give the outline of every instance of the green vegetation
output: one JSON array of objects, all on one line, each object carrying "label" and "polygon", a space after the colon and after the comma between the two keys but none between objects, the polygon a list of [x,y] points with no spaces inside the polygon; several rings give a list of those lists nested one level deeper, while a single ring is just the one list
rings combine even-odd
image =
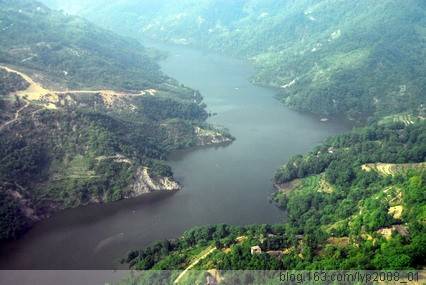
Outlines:
[{"label": "green vegetation", "polygon": [[2,218],[0,220],[0,240],[15,238],[19,237],[28,227],[31,221],[25,216],[17,202],[8,195],[2,191],[0,191],[0,214]]},{"label": "green vegetation", "polygon": [[[248,59],[256,65],[257,73],[253,79],[256,83],[277,88],[277,98],[290,107],[322,116],[344,116],[366,126],[350,133],[331,138],[308,154],[294,157],[276,173],[274,182],[279,189],[272,200],[288,213],[288,221],[274,226],[262,225],[239,227],[220,225],[192,229],[177,240],[158,243],[144,250],[132,252],[126,261],[135,269],[186,269],[200,253],[215,245],[216,250],[196,265],[194,269],[393,269],[416,268],[424,266],[425,252],[425,171],[422,163],[426,161],[425,89],[425,31],[426,7],[424,1],[359,1],[355,4],[347,1],[315,0],[289,1],[258,1],[184,0],[172,4],[168,1],[142,1],[128,0],[106,4],[94,0],[89,4],[74,0],[81,9],[70,11],[83,14],[95,22],[120,33],[205,48]],[[66,10],[70,7],[58,0],[45,0]],[[259,245],[263,253],[251,255],[250,248]]]},{"label": "green vegetation", "polygon": [[[0,68],[0,197],[1,203],[0,240],[17,238],[34,222],[49,216],[52,212],[66,208],[95,203],[109,202],[132,197],[159,189],[177,190],[178,184],[169,189],[162,185],[161,179],[166,177],[173,181],[171,168],[165,164],[164,160],[170,151],[199,144],[198,128],[208,128],[204,122],[208,116],[200,93],[179,84],[161,73],[150,52],[146,51],[137,41],[122,37],[94,26],[81,18],[68,16],[51,10],[37,2],[29,0],[0,1],[0,64],[11,69]],[[155,189],[146,180],[160,181]],[[64,89],[74,90],[66,92],[54,91]],[[12,70],[22,71],[20,75]]]},{"label": "green vegetation", "polygon": [[82,18],[66,16],[60,12],[53,11],[38,2],[30,0],[0,1],[0,28],[2,32],[0,39],[0,62],[35,70],[46,75],[51,83],[59,83],[71,89],[84,88],[108,88],[128,90],[141,90],[147,88],[153,88],[164,82],[165,76],[159,71],[159,67],[152,59],[149,54],[137,41],[122,37],[97,27]]},{"label": "green vegetation", "polygon": [[127,0],[105,4],[99,1],[70,1],[78,5],[69,5],[69,1],[45,0],[60,8],[81,7],[77,12],[106,27],[124,34],[150,38],[176,43],[193,45],[252,60],[259,70],[253,80],[260,84],[277,87],[279,91],[279,99],[290,107],[324,116],[342,115],[360,121],[370,116],[384,116],[408,111],[414,117],[424,115],[425,57],[426,48],[425,44],[426,8],[424,1],[415,0],[401,1],[357,1],[356,5],[349,1],[315,0],[287,1],[258,1],[188,0],[171,3],[167,1],[145,1]]},{"label": "green vegetation", "polygon": [[[415,162],[424,162],[426,158],[425,122],[412,125],[407,125],[400,123],[388,125],[375,125],[332,138],[309,154],[293,158],[277,172],[275,180],[278,189],[272,200],[288,214],[287,222],[275,225],[257,225],[242,227],[220,225],[195,228],[187,232],[177,240],[160,242],[144,250],[131,252],[126,261],[135,269],[185,269],[198,253],[213,245],[217,249],[199,262],[194,269],[220,269],[248,270],[253,269],[400,269],[419,268],[424,267],[426,235],[426,174],[424,165]],[[396,164],[390,175],[366,167],[366,163],[377,162],[404,163],[404,165]],[[260,246],[262,253],[251,254],[252,246]],[[296,183],[286,183],[296,178],[300,180]]]},{"label": "green vegetation", "polygon": [[327,140],[324,144],[305,156],[298,156],[291,158],[289,162],[278,171],[275,176],[275,181],[280,184],[296,179],[325,172],[328,180],[333,184],[343,185],[350,184],[355,178],[357,173],[361,172],[361,164],[380,162],[385,163],[397,163],[420,162],[426,161],[426,124],[424,121],[413,125],[406,125],[402,123],[394,123],[390,125],[374,125],[356,130],[350,133],[334,137]]},{"label": "green vegetation", "polygon": [[[202,105],[183,98],[174,100],[168,92],[156,97],[126,97],[110,106],[103,104],[97,92],[86,96],[72,95],[57,95],[64,104],[57,103],[54,109],[47,109],[35,102],[23,109],[24,99],[9,97],[3,103],[4,117],[0,124],[5,124],[21,109],[19,120],[5,127],[0,133],[0,180],[3,186],[2,191],[10,196],[11,191],[16,191],[21,196],[6,199],[4,211],[9,212],[8,216],[20,220],[18,205],[21,200],[33,213],[21,221],[41,218],[55,210],[87,204],[93,202],[109,202],[137,195],[132,187],[141,166],[148,166],[151,177],[172,177],[171,169],[162,162],[170,151],[178,148],[194,146],[199,142],[194,127],[204,126],[203,122],[208,116]],[[13,223],[2,220],[3,233],[10,238],[15,238],[15,232],[20,233],[23,229],[15,231],[15,227],[28,227],[29,222]],[[129,106],[137,106],[134,111]]]},{"label": "green vegetation", "polygon": [[[330,139],[310,153],[294,157],[276,173],[274,181],[278,189],[271,199],[288,214],[288,219],[281,224],[239,227],[219,225],[194,228],[175,240],[159,242],[145,249],[130,252],[125,262],[137,269],[229,269],[396,269],[423,268],[426,257],[426,176],[424,165],[426,160],[425,85],[425,46],[426,6],[424,1],[336,1],[327,0],[263,1],[186,0],[177,2],[128,0],[110,3],[75,0],[81,5],[83,14],[96,22],[123,34],[149,37],[176,43],[194,45],[250,59],[259,69],[253,81],[278,88],[278,98],[290,107],[324,116],[340,115],[365,123],[366,127]],[[0,199],[6,202],[0,211],[7,218],[1,224],[4,238],[15,237],[28,223],[23,200],[10,199],[17,188],[37,211],[46,207],[46,201],[58,208],[78,205],[92,200],[111,201],[125,197],[138,166],[148,166],[153,175],[171,175],[170,169],[159,162],[173,148],[195,145],[194,127],[199,126],[207,116],[198,93],[178,86],[159,72],[150,54],[135,42],[95,28],[80,18],[65,16],[32,2],[20,0],[11,5],[1,4],[1,26],[7,37],[1,38],[0,60],[45,74],[66,87],[112,88],[137,91],[153,87],[157,93],[153,96],[141,96],[99,108],[99,97],[73,97],[75,103],[40,112],[32,105],[18,126],[1,133],[2,153],[0,176],[6,189]],[[14,112],[23,105],[17,100],[4,109]],[[61,3],[55,0],[45,0],[50,4]]]},{"label": "green vegetation", "polygon": [[2,69],[0,69],[0,96],[4,96],[17,91],[21,90],[25,90],[29,85],[22,77],[14,73],[9,73]]}]

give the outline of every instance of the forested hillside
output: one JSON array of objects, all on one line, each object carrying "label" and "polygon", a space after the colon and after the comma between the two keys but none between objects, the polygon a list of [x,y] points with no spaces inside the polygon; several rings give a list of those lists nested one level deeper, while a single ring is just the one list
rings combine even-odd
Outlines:
[{"label": "forested hillside", "polygon": [[137,41],[122,37],[94,26],[83,19],[53,11],[33,0],[0,1],[0,143],[0,240],[17,238],[34,222],[49,216],[54,211],[91,203],[103,203],[136,196],[153,191],[178,190],[182,187],[173,180],[171,170],[163,161],[171,150],[216,142],[231,142],[231,136],[215,130],[204,122],[208,116],[199,92],[183,86],[161,73],[157,64]]},{"label": "forested hillside", "polygon": [[[383,126],[374,126],[331,139],[310,154],[293,159],[277,173],[275,180],[278,190],[272,199],[288,213],[288,220],[282,224],[236,227],[224,225],[210,226],[192,229],[177,240],[156,243],[147,249],[131,252],[126,260],[132,267],[142,269],[185,269],[197,258],[204,257],[193,269],[246,270],[263,269],[398,269],[423,268],[426,255],[426,178],[425,167],[426,145],[426,126],[424,122],[413,125],[394,124]],[[382,159],[388,163],[373,163]]]},{"label": "forested hillside", "polygon": [[250,59],[258,68],[255,82],[279,88],[279,97],[287,106],[325,116],[342,115],[357,120],[364,120],[373,114],[381,116],[407,112],[416,116],[424,110],[425,63],[426,41],[426,3],[420,0],[398,1],[393,0],[377,1],[362,0],[355,3],[351,1],[312,0],[294,1],[251,1],[189,0],[175,2],[165,1],[137,1],[131,0],[112,2],[105,5],[96,1],[86,4],[75,1],[52,1],[49,2],[82,14],[106,27],[141,38],[148,37],[181,44],[188,44],[210,49]]},{"label": "forested hillside", "polygon": [[47,77],[50,82],[74,89],[83,87],[88,88],[111,88],[127,90],[137,90],[156,87],[166,80],[159,70],[159,67],[138,41],[119,36],[103,29],[97,27],[81,18],[70,16],[66,16],[62,13],[51,10],[38,2],[29,0],[0,1],[1,36],[0,41],[0,62],[7,64],[18,65],[25,68],[37,70]]},{"label": "forested hillside", "polygon": [[124,0],[107,3],[96,1],[86,4],[79,1],[66,2],[58,0],[49,0],[50,4],[81,14],[106,27],[124,34],[210,49],[250,60],[258,67],[254,82],[277,88],[278,98],[292,108],[317,114],[322,117],[341,116],[361,122],[363,127],[346,134],[329,139],[310,153],[294,157],[278,170],[274,178],[277,190],[271,200],[288,213],[288,220],[276,225],[258,225],[243,227],[219,225],[192,229],[178,239],[159,242],[146,249],[132,251],[124,261],[136,269],[279,269],[397,269],[424,268],[426,257],[426,173],[426,127],[425,123],[426,85],[426,2],[420,0],[348,1],[317,0],[285,1],[262,0],[234,1],[217,0],[153,1]]}]

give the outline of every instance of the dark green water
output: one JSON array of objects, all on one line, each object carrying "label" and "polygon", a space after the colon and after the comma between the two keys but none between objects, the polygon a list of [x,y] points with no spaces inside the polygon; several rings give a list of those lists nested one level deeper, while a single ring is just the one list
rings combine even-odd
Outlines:
[{"label": "dark green water", "polygon": [[23,239],[3,246],[0,250],[0,269],[104,269],[119,268],[119,261],[129,250],[143,247],[156,240],[175,237],[193,226],[218,223],[240,224],[273,223],[283,220],[283,213],[267,201],[272,189],[272,178],[274,171],[292,155],[306,152],[329,136],[345,131],[348,127],[336,122],[321,123],[319,119],[288,110],[275,100],[273,91],[250,84],[249,79],[253,72],[252,68],[243,62],[182,47],[158,46],[169,52],[170,57],[162,63],[164,72],[185,84],[201,91],[210,111],[219,114],[209,119],[210,123],[226,126],[237,139],[233,144],[225,147],[207,148],[178,152],[171,155],[170,162],[176,177],[185,187],[183,191],[172,195],[161,193],[108,205],[96,205],[65,211],[35,226]]}]

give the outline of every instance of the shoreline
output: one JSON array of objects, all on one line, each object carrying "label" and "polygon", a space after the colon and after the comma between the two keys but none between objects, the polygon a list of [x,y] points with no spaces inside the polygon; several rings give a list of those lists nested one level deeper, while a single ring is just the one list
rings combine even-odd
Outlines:
[{"label": "shoreline", "polygon": [[[106,201],[92,198],[87,202],[78,205],[73,207],[67,207],[61,208],[61,206],[52,206],[43,213],[36,213],[36,210],[32,209],[29,204],[22,204],[22,206],[33,211],[32,217],[27,216],[30,222],[27,229],[20,234],[17,238],[13,239],[0,241],[0,249],[3,243],[7,243],[21,240],[27,236],[30,231],[39,224],[50,219],[54,218],[54,216],[59,215],[64,212],[78,210],[84,208],[117,204],[121,202],[134,200],[141,202],[146,198],[151,198],[149,196],[166,194],[167,196],[171,196],[184,190],[184,185],[176,180],[173,174],[171,177],[156,177],[156,179],[166,179],[178,185],[175,189],[167,189],[164,187],[158,190],[152,189],[148,192],[139,192],[132,191],[120,199],[112,201]],[[191,152],[199,149],[218,148],[226,147],[232,144],[235,140],[235,138],[230,138],[224,137],[228,139],[224,142],[216,143],[201,144],[192,147],[179,149],[171,151],[167,156],[165,163],[169,162],[169,157],[176,153],[183,152]],[[128,187],[131,187],[130,183]]]},{"label": "shoreline", "polygon": [[[288,157],[314,145],[325,137],[345,129],[339,124],[323,124],[313,119],[292,111],[278,103],[273,97],[273,92],[264,88],[259,88],[250,83],[247,76],[251,71],[246,64],[236,65],[234,60],[217,57],[219,66],[197,52],[171,49],[171,55],[184,54],[186,57],[169,57],[173,60],[164,62],[162,71],[174,77],[180,74],[178,80],[189,86],[194,86],[202,92],[210,108],[219,114],[208,123],[220,126],[228,126],[238,142],[229,147],[229,143],[203,146],[196,146],[172,151],[165,157],[177,180],[184,183],[184,190],[173,197],[168,193],[156,193],[103,205],[91,205],[81,208],[66,210],[46,221],[42,222],[20,242],[11,244],[15,249],[8,254],[4,254],[3,267],[24,268],[114,268],[126,251],[136,248],[143,248],[155,241],[179,236],[186,230],[198,225],[222,223],[236,225],[261,224],[273,224],[281,221],[285,214],[268,202],[268,194],[272,192],[271,173]],[[50,253],[40,257],[40,248],[45,245],[61,247],[63,243],[72,241],[73,245],[68,249],[64,248],[64,252],[80,258],[78,262]],[[120,233],[126,234],[120,244],[113,244],[95,254],[90,254],[98,243],[104,239]],[[287,134],[293,130],[297,124],[305,130],[290,137]],[[182,61],[198,63],[193,69],[183,68]],[[236,85],[240,87],[247,95],[235,90]],[[189,153],[193,154],[179,157],[179,153]],[[230,110],[228,106],[239,106]],[[231,81],[229,75],[236,76]],[[89,236],[81,236],[82,232]],[[263,128],[267,124],[269,128]]]}]

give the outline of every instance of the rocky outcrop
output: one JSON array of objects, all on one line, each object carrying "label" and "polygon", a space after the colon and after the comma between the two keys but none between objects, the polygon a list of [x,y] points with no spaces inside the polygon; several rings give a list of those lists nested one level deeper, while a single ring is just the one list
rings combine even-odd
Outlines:
[{"label": "rocky outcrop", "polygon": [[151,176],[147,167],[141,167],[136,171],[133,184],[131,186],[130,196],[127,198],[135,197],[140,195],[157,191],[177,191],[182,189],[178,182],[174,181],[171,177],[155,177]]},{"label": "rocky outcrop", "polygon": [[197,144],[198,146],[202,146],[218,144],[223,144],[230,143],[234,140],[231,136],[227,135],[222,132],[218,130],[212,129],[204,129],[199,127],[195,127],[195,133],[197,137]]}]

